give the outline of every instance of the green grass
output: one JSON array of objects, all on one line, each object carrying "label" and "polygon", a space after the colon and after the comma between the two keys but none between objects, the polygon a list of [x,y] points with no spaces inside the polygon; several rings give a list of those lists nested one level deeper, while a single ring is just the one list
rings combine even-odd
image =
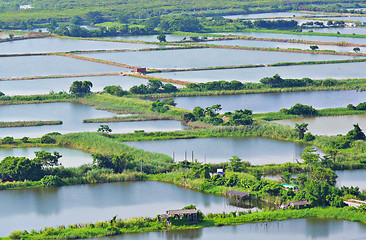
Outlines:
[{"label": "green grass", "polygon": [[110,236],[122,234],[172,230],[195,229],[207,227],[224,226],[263,222],[280,221],[313,217],[325,219],[338,219],[362,223],[366,223],[366,215],[362,212],[357,211],[355,208],[346,207],[342,208],[328,207],[318,207],[316,208],[301,209],[297,210],[292,209],[269,211],[271,210],[233,213],[227,213],[209,214],[204,217],[203,221],[195,225],[187,225],[183,223],[178,225],[171,225],[168,227],[163,223],[159,223],[157,218],[135,218],[124,220],[120,219],[94,223],[80,224],[75,224],[68,227],[63,226],[57,227],[47,227],[39,231],[30,232],[14,231],[5,239],[71,239]]},{"label": "green grass", "polygon": [[20,127],[29,127],[34,126],[51,125],[61,125],[62,123],[62,121],[16,121],[12,122],[0,122],[0,128]]}]

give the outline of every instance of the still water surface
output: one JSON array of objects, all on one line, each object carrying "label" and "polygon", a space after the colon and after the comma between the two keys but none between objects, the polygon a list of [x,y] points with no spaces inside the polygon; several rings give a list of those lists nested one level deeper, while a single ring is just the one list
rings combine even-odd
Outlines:
[{"label": "still water surface", "polygon": [[227,162],[231,157],[235,155],[243,159],[243,161],[248,161],[253,165],[259,165],[275,163],[278,164],[289,162],[296,162],[295,160],[300,158],[300,156],[307,145],[299,143],[287,142],[277,140],[253,137],[241,138],[210,138],[188,139],[153,141],[126,142],[127,145],[139,148],[146,151],[157,152],[173,156],[173,151],[175,156],[175,161],[184,161],[186,152],[187,156],[187,160],[192,161],[192,150],[193,152],[193,159],[196,159],[200,162],[214,163]]},{"label": "still water surface", "polygon": [[224,16],[222,17],[230,19],[247,18],[265,18],[284,17],[295,17],[302,16],[317,15],[314,13],[310,13],[292,12],[274,12],[270,13],[259,13],[251,14],[233,15]]},{"label": "still water surface", "polygon": [[79,54],[82,56],[128,64],[134,66],[140,66],[159,69],[164,68],[188,68],[205,67],[256,64],[268,64],[282,62],[320,61],[325,60],[348,59],[353,59],[356,57],[345,56],[327,55],[304,53],[273,52],[263,51],[225,49],[203,48],[205,49],[188,49],[152,51],[130,52],[93,53],[83,54]]},{"label": "still water surface", "polygon": [[105,86],[117,85],[121,86],[125,90],[129,90],[133,86],[143,84],[147,84],[148,81],[144,79],[125,76],[98,76],[96,77],[68,78],[37,79],[27,80],[5,81],[0,81],[0,91],[9,96],[16,95],[28,95],[47,94],[52,91],[57,92],[64,91],[68,92],[71,85],[74,81],[91,81],[93,85],[91,89],[92,92],[102,91]]},{"label": "still water surface", "polygon": [[230,33],[216,33],[218,34],[222,34],[226,35],[233,34],[231,35],[249,36],[261,38],[266,38],[287,39],[296,39],[310,41],[316,41],[333,42],[337,42],[344,41],[352,43],[363,44],[365,44],[365,39],[363,38],[356,38],[342,37],[320,36],[303,35],[287,34],[272,33],[256,32],[232,32]]},{"label": "still water surface", "polygon": [[25,157],[31,159],[35,158],[35,156],[34,152],[44,150],[51,153],[53,153],[55,150],[63,156],[59,159],[59,163],[60,163],[65,167],[77,167],[86,164],[92,163],[92,158],[91,154],[78,150],[73,149],[61,148],[16,148],[8,149],[0,148],[0,161],[6,157],[9,156],[21,157]]},{"label": "still water surface", "polygon": [[44,38],[40,39],[30,39],[18,41],[13,41],[0,43],[0,54],[32,53],[60,52],[78,51],[95,50],[103,50],[126,49],[137,49],[158,47],[155,45],[142,44],[132,43],[128,43],[108,42],[102,41],[80,40],[69,39],[49,38]]},{"label": "still water surface", "polygon": [[60,56],[19,56],[17,57],[4,57],[0,58],[0,79],[3,78],[24,77],[31,76],[41,76],[69,74],[76,74],[99,73],[113,72],[130,71],[130,69],[104,64],[81,60]]},{"label": "still water surface", "polygon": [[170,72],[154,73],[153,76],[180,80],[199,83],[203,82],[218,81],[223,80],[227,81],[236,80],[243,82],[258,82],[265,77],[270,77],[278,73],[283,78],[295,78],[299,79],[307,77],[313,79],[324,79],[331,78],[333,79],[366,78],[366,68],[364,67],[365,63],[361,62],[359,63],[347,63],[329,64],[309,65],[287,66],[273,67],[251,68],[232,69],[214,70],[194,71]]},{"label": "still water surface", "polygon": [[[101,118],[117,116],[117,114],[101,110],[97,110],[93,107],[74,103],[46,103],[42,104],[34,104],[14,105],[0,106],[0,121],[25,121],[48,120],[59,120],[64,121],[62,125],[41,126],[33,127],[0,128],[0,137],[9,136],[16,138],[21,138],[25,136],[30,137],[39,137],[47,133],[52,132],[68,133],[75,132],[82,132],[86,131],[93,132],[97,131],[100,125],[105,123],[82,123],[83,119]],[[122,133],[133,132],[134,130],[157,131],[170,131],[187,129],[177,121],[141,121],[139,122],[120,122],[106,123],[112,130],[112,133]]]},{"label": "still water surface", "polygon": [[152,240],[160,240],[164,239],[171,240],[220,240],[225,239],[244,240],[295,240],[346,240],[356,239],[360,240],[366,238],[366,225],[360,223],[337,220],[332,220],[316,218],[308,218],[306,219],[300,219],[262,223],[255,223],[232,226],[214,227],[198,229],[176,231],[156,232],[133,234],[124,234],[119,236],[99,238],[101,240],[143,240],[147,239]]},{"label": "still water surface", "polygon": [[177,97],[173,99],[177,103],[177,107],[193,110],[194,107],[199,106],[203,107],[203,108],[211,106],[215,104],[221,104],[222,108],[221,112],[233,111],[239,109],[250,109],[255,113],[272,112],[276,112],[283,108],[289,108],[298,103],[310,105],[317,109],[341,107],[345,107],[349,104],[357,105],[358,104],[365,101],[366,97],[366,92],[358,92],[354,90],[350,91],[325,91],[280,93],[235,95],[208,96],[186,97]]},{"label": "still water surface", "polygon": [[353,125],[358,123],[362,130],[366,131],[366,115],[352,115],[348,116],[335,116],[323,117],[309,118],[295,119],[279,120],[273,121],[280,124],[289,125],[294,127],[296,123],[308,123],[308,131],[313,134],[326,135],[330,135],[345,134],[349,131],[353,129]]},{"label": "still water surface", "polygon": [[[212,41],[204,42],[204,43],[217,45],[238,46],[252,47],[273,48],[279,48],[284,49],[293,48],[306,50],[310,50],[310,48],[311,44],[287,43],[285,42],[263,41],[245,40],[244,40],[224,40],[220,41]],[[345,47],[329,45],[318,45],[320,51],[321,50],[331,50],[339,52],[353,52],[353,47]],[[366,48],[360,47],[360,52],[364,52]]]},{"label": "still water surface", "polygon": [[40,188],[0,191],[0,201],[2,205],[2,209],[0,212],[0,236],[5,236],[14,230],[19,229],[25,230],[35,229],[39,229],[46,226],[69,225],[69,224],[95,222],[102,220],[108,220],[116,215],[121,219],[144,216],[154,217],[171,209],[180,209],[187,205],[194,204],[205,213],[214,212],[227,212],[244,209],[230,205],[227,198],[209,195],[194,191],[185,189],[169,184],[157,182],[135,182],[133,183],[115,183],[66,186],[55,188]]}]

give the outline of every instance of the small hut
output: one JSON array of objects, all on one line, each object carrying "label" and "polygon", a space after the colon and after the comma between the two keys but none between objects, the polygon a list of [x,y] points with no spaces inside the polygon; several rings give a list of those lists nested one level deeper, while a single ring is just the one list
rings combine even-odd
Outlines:
[{"label": "small hut", "polygon": [[167,219],[167,223],[170,223],[172,219],[184,219],[184,218],[188,219],[190,225],[191,224],[197,224],[198,222],[198,213],[197,209],[182,209],[180,210],[167,210],[165,214],[160,215],[162,219],[163,218]]},{"label": "small hut", "polygon": [[298,208],[298,209],[303,207],[307,205],[309,205],[308,201],[295,201],[284,205],[281,205],[280,208],[284,209],[290,207]]},{"label": "small hut", "polygon": [[146,68],[139,67],[135,67],[133,71],[135,73],[137,73],[145,75],[146,73]]},{"label": "small hut", "polygon": [[227,195],[230,197],[234,197],[240,199],[250,199],[251,197],[250,193],[242,192],[234,190],[229,190],[231,191],[226,192],[226,196]]}]

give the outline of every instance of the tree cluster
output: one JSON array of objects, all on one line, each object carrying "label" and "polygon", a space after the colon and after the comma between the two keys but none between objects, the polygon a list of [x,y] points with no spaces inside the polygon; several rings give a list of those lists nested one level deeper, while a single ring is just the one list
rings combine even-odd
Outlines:
[{"label": "tree cluster", "polygon": [[165,84],[158,80],[149,80],[147,84],[148,85],[143,84],[136,86],[131,87],[129,91],[134,94],[145,94],[164,93],[169,93],[176,92],[178,91],[177,87],[169,83]]}]

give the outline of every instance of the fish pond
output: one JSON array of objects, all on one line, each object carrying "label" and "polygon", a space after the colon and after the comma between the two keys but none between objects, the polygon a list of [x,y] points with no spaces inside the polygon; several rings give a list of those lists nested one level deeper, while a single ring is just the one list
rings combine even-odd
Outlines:
[{"label": "fish pond", "polygon": [[31,159],[35,158],[35,152],[44,150],[51,153],[55,151],[61,154],[63,156],[59,160],[60,164],[65,167],[76,167],[80,166],[84,164],[90,164],[93,160],[91,154],[79,150],[64,148],[12,148],[10,149],[0,148],[0,161],[6,157],[9,156],[21,157],[25,157]]},{"label": "fish pond", "polygon": [[329,78],[334,79],[365,78],[366,76],[366,68],[364,68],[365,63],[361,62],[359,63],[344,63],[330,64],[308,65],[286,66],[271,67],[251,68],[224,69],[218,70],[185,71],[179,72],[168,72],[154,73],[150,75],[158,77],[167,78],[199,83],[224,80],[226,81],[237,80],[243,82],[258,82],[265,77],[270,77],[278,73],[283,78],[294,78],[299,79],[303,78],[320,79],[325,79]]},{"label": "fish pond", "polygon": [[228,49],[205,48],[198,49],[175,49],[155,51],[120,52],[98,53],[79,54],[82,56],[128,64],[134,66],[153,68],[159,69],[166,68],[192,68],[205,67],[222,66],[239,65],[262,64],[268,64],[282,62],[320,61],[338,60],[347,59],[354,59],[359,57],[303,53],[277,52],[263,51]]},{"label": "fish pond", "polygon": [[217,104],[221,104],[222,108],[221,112],[233,111],[239,109],[249,109],[253,111],[253,113],[276,112],[283,108],[289,108],[298,103],[310,105],[317,109],[341,107],[345,107],[349,104],[357,105],[358,104],[365,101],[366,97],[366,92],[360,92],[353,90],[348,91],[324,91],[302,92],[277,93],[234,95],[205,96],[185,97],[177,97],[173,99],[177,103],[177,107],[193,110],[194,107],[199,106],[205,108]]},{"label": "fish pond", "polygon": [[51,132],[69,133],[74,132],[83,132],[87,131],[95,133],[101,124],[106,124],[112,129],[112,133],[121,133],[134,132],[135,130],[156,131],[170,131],[187,129],[180,122],[167,120],[161,121],[120,122],[104,123],[83,123],[83,119],[104,118],[118,116],[117,114],[93,108],[94,107],[73,103],[45,103],[43,104],[6,105],[4,106],[0,106],[0,121],[21,121],[60,120],[64,122],[60,125],[28,127],[2,128],[1,130],[0,137],[11,136],[15,138],[21,138],[25,136],[30,137],[40,137],[45,134]]},{"label": "fish pond", "polygon": [[30,53],[37,53],[60,52],[78,51],[97,50],[103,50],[126,49],[134,49],[151,48],[158,47],[155,45],[141,44],[133,43],[113,42],[103,41],[81,40],[70,39],[50,38],[42,38],[40,39],[30,39],[18,41],[12,41],[0,43],[0,54],[7,54]]},{"label": "fish pond", "polygon": [[[210,195],[178,187],[174,185],[158,182],[122,182],[120,183],[92,184],[85,185],[65,186],[57,188],[37,188],[6,191],[0,191],[0,201],[2,204],[2,211],[0,211],[0,236],[5,236],[10,234],[14,230],[18,229],[30,231],[32,229],[38,229],[48,226],[66,225],[80,223],[86,223],[110,220],[115,214],[119,218],[125,219],[135,217],[154,217],[159,214],[163,213],[167,210],[176,209],[180,209],[191,204],[195,205],[205,213],[214,212],[228,212],[238,210],[244,210],[244,208],[233,206],[227,198]],[[255,206],[245,206],[251,208]]]},{"label": "fish pond", "polygon": [[[221,41],[209,41],[204,43],[217,45],[236,46],[255,47],[266,48],[270,48],[291,49],[295,49],[310,50],[310,48],[311,44],[306,44],[292,43],[284,42],[264,41],[242,40],[225,40]],[[329,45],[318,45],[320,51],[321,50],[330,50],[340,52],[352,52],[354,47],[348,47]],[[365,47],[360,47],[360,52],[364,52],[366,49]]]},{"label": "fish pond", "polygon": [[223,16],[224,18],[231,19],[246,19],[255,18],[253,19],[260,18],[266,18],[291,17],[307,16],[312,15],[316,15],[315,13],[311,13],[293,12],[273,12],[269,13],[259,13],[249,14],[235,15],[231,15]]},{"label": "fish pond", "polygon": [[39,76],[58,75],[77,74],[100,73],[113,72],[130,71],[130,69],[104,64],[81,60],[60,56],[17,56],[15,57],[0,57],[1,64],[0,65],[0,78],[9,78],[20,77]]},{"label": "fish pond", "polygon": [[237,137],[233,138],[209,138],[187,139],[148,141],[126,142],[127,145],[139,148],[148,151],[162,153],[172,156],[174,155],[175,161],[182,161],[186,159],[190,161],[195,161],[196,160],[202,163],[214,163],[227,162],[233,156],[237,156],[243,159],[243,161],[248,161],[253,165],[276,164],[280,164],[288,162],[296,162],[296,159],[300,160],[300,156],[307,145],[301,143],[287,142],[265,138],[253,137]]},{"label": "fish pond", "polygon": [[366,234],[366,225],[358,223],[339,220],[333,220],[317,218],[309,218],[305,219],[299,219],[259,223],[254,223],[232,226],[214,227],[199,229],[180,230],[174,231],[154,232],[135,234],[124,234],[119,236],[98,238],[98,239],[103,240],[156,240],[167,239],[171,240],[175,239],[180,240],[186,239],[193,240],[220,240],[225,239],[236,240],[249,239],[272,240],[315,240],[333,240],[356,239],[363,239]]},{"label": "fish pond", "polygon": [[304,123],[308,123],[308,131],[313,134],[324,135],[330,135],[345,134],[349,131],[353,129],[353,124],[359,124],[361,129],[366,130],[366,115],[347,115],[345,116],[331,116],[325,117],[307,118],[297,119],[279,120],[274,122],[285,125],[289,125],[293,127],[297,124]]},{"label": "fish pond", "polygon": [[333,42],[339,42],[343,41],[352,43],[361,44],[365,44],[365,38],[356,38],[344,37],[322,36],[303,35],[289,34],[270,33],[260,32],[233,32],[229,33],[214,33],[217,34],[233,35],[246,36],[250,36],[260,38],[265,38],[286,39],[295,39],[309,41],[314,41]]},{"label": "fish pond", "polygon": [[51,91],[56,92],[64,91],[68,92],[70,87],[74,81],[88,81],[92,82],[93,86],[90,91],[96,92],[103,91],[104,86],[110,86],[112,85],[121,86],[123,90],[129,90],[133,86],[143,84],[147,84],[148,80],[144,79],[125,76],[98,76],[96,77],[68,78],[52,78],[40,79],[24,80],[4,81],[0,81],[0,91],[9,96],[16,95],[28,95],[47,94],[51,92]]}]

